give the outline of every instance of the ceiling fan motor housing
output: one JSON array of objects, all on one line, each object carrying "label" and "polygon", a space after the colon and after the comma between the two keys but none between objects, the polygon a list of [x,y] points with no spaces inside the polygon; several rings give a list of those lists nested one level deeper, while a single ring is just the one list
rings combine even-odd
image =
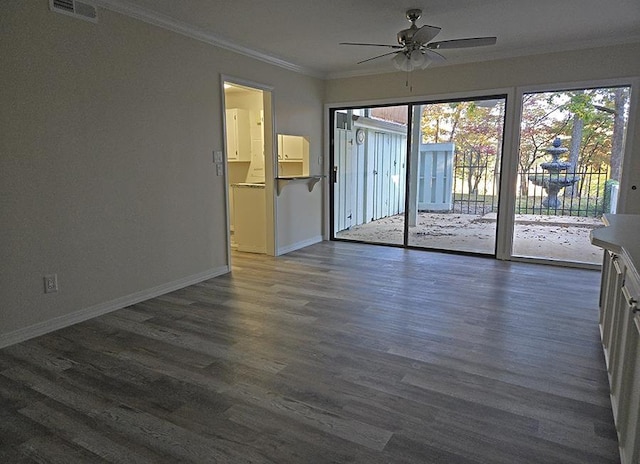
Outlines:
[{"label": "ceiling fan motor housing", "polygon": [[400,45],[406,45],[411,44],[414,35],[418,28],[415,23],[422,15],[422,11],[419,9],[411,9],[406,11],[406,18],[412,23],[410,27],[406,29],[400,31],[397,35],[397,40]]}]

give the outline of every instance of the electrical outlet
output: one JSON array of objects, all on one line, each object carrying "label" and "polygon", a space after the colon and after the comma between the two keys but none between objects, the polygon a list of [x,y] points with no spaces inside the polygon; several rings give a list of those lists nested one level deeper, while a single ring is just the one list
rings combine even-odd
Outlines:
[{"label": "electrical outlet", "polygon": [[54,293],[58,292],[58,287],[57,274],[49,274],[51,275],[46,275],[43,277],[44,283],[44,292],[47,293]]},{"label": "electrical outlet", "polygon": [[214,163],[222,163],[223,161],[223,152],[221,151],[214,151],[213,154]]},{"label": "electrical outlet", "polygon": [[216,164],[216,175],[218,176],[222,176],[224,172],[222,164]]}]

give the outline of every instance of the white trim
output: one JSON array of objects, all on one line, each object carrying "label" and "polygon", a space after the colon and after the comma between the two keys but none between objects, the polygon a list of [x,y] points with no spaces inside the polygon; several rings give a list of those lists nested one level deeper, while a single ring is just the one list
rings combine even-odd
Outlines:
[{"label": "white trim", "polygon": [[[251,90],[255,90],[273,92],[274,86],[261,83],[255,81],[242,78],[226,74],[221,74],[221,83],[223,84],[226,82],[232,84],[249,88]],[[223,94],[224,92],[224,84],[223,86]]]},{"label": "white trim", "polygon": [[223,266],[218,268],[212,269],[148,289],[144,290],[109,301],[78,310],[61,316],[4,334],[0,334],[0,348],[6,347],[90,319],[174,291],[230,272],[230,266]]},{"label": "white trim", "polygon": [[[272,142],[270,147],[265,143],[264,149],[265,163],[265,182],[266,216],[266,250],[254,248],[238,250],[275,256],[277,245],[277,202],[274,177],[276,177],[277,160],[275,148],[276,132],[274,101],[273,93],[274,87],[269,85],[225,74],[221,74],[222,115],[225,152],[227,154],[226,139],[226,111],[227,107],[224,83],[234,84],[261,91],[263,96],[264,134],[266,134],[269,126]],[[227,260],[231,267],[232,261],[230,233],[229,185],[228,176],[228,160],[225,155],[225,187],[227,242]],[[266,165],[267,159],[271,160],[270,164]],[[233,249],[238,249],[236,245]]]},{"label": "white trim", "polygon": [[500,173],[500,184],[498,189],[499,203],[499,208],[497,216],[495,250],[495,258],[501,260],[508,260],[512,259],[513,237],[515,226],[516,196],[503,193],[504,192],[516,192],[517,178],[519,162],[520,118],[522,107],[522,95],[517,93],[515,88],[511,88],[506,94],[506,99],[503,130],[503,140]]},{"label": "white trim", "polygon": [[535,264],[551,265],[560,267],[593,270],[599,271],[603,266],[600,264],[596,264],[581,262],[569,261],[565,261],[557,259],[551,259],[521,256],[512,256],[508,261]]},{"label": "white trim", "polygon": [[295,72],[318,78],[324,78],[325,74],[313,69],[295,64],[274,56],[236,44],[224,38],[215,35],[203,29],[162,14],[137,6],[132,5],[122,0],[91,0],[95,5],[162,28],[215,46]]},{"label": "white trim", "polygon": [[637,182],[632,176],[636,174],[631,169],[635,153],[640,152],[640,147],[633,146],[633,143],[638,137],[636,133],[638,122],[640,119],[640,78],[628,79],[628,82],[631,87],[628,116],[625,138],[625,148],[623,156],[622,172],[620,181],[617,208],[617,213],[624,213],[628,210],[630,190],[631,186]]},{"label": "white trim", "polygon": [[334,129],[330,124],[330,110],[328,105],[324,103],[323,114],[323,153],[322,174],[325,176],[323,180],[322,203],[322,214],[323,224],[322,228],[323,240],[329,240],[333,231],[330,230],[331,222],[330,216],[332,211],[331,198],[331,183],[333,178],[331,170],[332,159],[330,159],[331,151],[331,142]]},{"label": "white trim", "polygon": [[314,244],[319,243],[323,241],[323,236],[319,235],[309,239],[295,243],[284,247],[278,248],[276,256],[279,256]]},{"label": "white trim", "polygon": [[560,82],[545,84],[541,84],[516,86],[516,88],[521,94],[532,93],[538,93],[576,90],[600,88],[607,88],[619,86],[631,86],[638,81],[638,77],[621,77],[619,78],[598,79]]}]

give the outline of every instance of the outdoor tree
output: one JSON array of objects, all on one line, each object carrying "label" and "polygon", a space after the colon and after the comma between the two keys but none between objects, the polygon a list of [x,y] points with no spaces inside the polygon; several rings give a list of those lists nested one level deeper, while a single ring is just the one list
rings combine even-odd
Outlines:
[{"label": "outdoor tree", "polygon": [[453,141],[461,114],[465,105],[458,103],[443,103],[441,104],[429,104],[423,106],[421,122],[422,140],[423,143],[443,143]]},{"label": "outdoor tree", "polygon": [[502,100],[486,105],[479,105],[471,101],[424,105],[421,119],[422,137],[423,143],[435,143],[454,142],[456,149],[455,153],[457,170],[457,175],[466,182],[468,191],[472,193],[477,193],[483,179],[488,175],[496,176],[497,155],[501,145],[503,116],[504,112]]},{"label": "outdoor tree", "polygon": [[[567,172],[576,173],[588,167],[593,167],[595,158],[606,153],[602,148],[606,143],[606,137],[608,118],[604,117],[602,112],[598,111],[596,102],[601,101],[607,89],[589,89],[587,90],[568,91],[551,94],[550,101],[553,106],[559,100],[558,109],[570,115],[571,121],[570,128],[569,167]],[[564,188],[564,197],[570,197],[579,196],[585,181],[584,176],[579,183]]]},{"label": "outdoor tree", "polygon": [[[581,195],[598,196],[602,195],[607,170],[611,179],[619,179],[624,142],[629,88],[622,88],[601,88],[530,94],[524,96],[521,130],[520,167],[522,171],[528,171],[540,164],[544,155],[544,150],[556,136],[565,141],[564,147],[569,149],[567,162],[571,165],[566,171],[568,175],[574,173],[580,178],[578,182],[564,189],[563,194],[565,198],[580,198]],[[529,186],[523,182],[520,194],[525,196]],[[569,208],[573,208],[574,202],[570,201]]]},{"label": "outdoor tree", "polygon": [[624,138],[626,127],[626,116],[628,108],[629,91],[629,87],[620,87],[613,89],[614,99],[614,119],[612,139],[611,144],[610,174],[609,178],[620,182],[622,161],[624,148]]},{"label": "outdoor tree", "polygon": [[[628,88],[606,88],[592,89],[555,94],[559,99],[564,99],[565,103],[561,105],[561,110],[572,114],[571,135],[571,145],[569,161],[571,165],[570,171],[610,170],[609,178],[619,180],[620,176],[626,118],[626,112],[628,93]],[[575,187],[565,189],[565,196],[580,195],[585,178]]]}]

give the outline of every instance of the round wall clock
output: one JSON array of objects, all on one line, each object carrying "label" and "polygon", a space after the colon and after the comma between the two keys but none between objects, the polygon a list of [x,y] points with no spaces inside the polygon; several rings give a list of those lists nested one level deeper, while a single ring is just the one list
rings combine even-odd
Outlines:
[{"label": "round wall clock", "polygon": [[360,145],[361,144],[365,141],[365,131],[362,129],[358,129],[356,132],[356,143]]}]

